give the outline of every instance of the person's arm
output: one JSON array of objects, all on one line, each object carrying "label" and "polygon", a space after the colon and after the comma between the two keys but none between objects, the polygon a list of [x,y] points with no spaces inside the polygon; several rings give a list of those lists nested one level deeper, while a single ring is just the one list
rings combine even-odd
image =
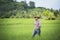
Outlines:
[{"label": "person's arm", "polygon": [[39,26],[41,29],[41,21],[39,21]]}]

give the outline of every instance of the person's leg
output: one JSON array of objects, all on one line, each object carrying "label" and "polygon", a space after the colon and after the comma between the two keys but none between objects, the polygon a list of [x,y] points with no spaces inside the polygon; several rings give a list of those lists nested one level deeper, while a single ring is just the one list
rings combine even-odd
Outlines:
[{"label": "person's leg", "polygon": [[39,28],[37,31],[38,36],[38,40],[40,39],[40,32],[41,32]]},{"label": "person's leg", "polygon": [[32,38],[36,35],[37,31],[35,29],[32,35]]},{"label": "person's leg", "polygon": [[39,28],[37,32],[38,34],[38,36],[40,36],[41,30]]}]

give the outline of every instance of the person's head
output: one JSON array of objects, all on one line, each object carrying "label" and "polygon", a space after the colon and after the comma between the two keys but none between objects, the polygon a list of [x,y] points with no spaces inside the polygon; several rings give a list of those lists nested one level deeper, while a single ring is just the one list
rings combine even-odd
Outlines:
[{"label": "person's head", "polygon": [[37,20],[41,17],[36,17],[38,16],[34,17],[35,19],[36,20]]}]

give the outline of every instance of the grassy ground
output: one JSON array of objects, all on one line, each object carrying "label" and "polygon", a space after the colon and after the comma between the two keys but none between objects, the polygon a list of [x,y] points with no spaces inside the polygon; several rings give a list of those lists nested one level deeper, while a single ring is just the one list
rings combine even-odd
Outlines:
[{"label": "grassy ground", "polygon": [[40,39],[38,39],[38,35],[36,35],[34,39],[31,38],[34,27],[34,19],[0,19],[0,40],[38,40],[36,39],[41,40],[60,40],[60,20],[41,20],[42,25],[41,30],[41,34]]}]

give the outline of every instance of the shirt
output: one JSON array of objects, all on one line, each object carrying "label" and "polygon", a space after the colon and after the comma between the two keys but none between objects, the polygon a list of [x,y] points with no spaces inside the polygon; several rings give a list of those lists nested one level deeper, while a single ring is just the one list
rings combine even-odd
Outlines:
[{"label": "shirt", "polygon": [[34,29],[40,29],[41,25],[41,22],[39,20],[35,20],[34,25]]}]

